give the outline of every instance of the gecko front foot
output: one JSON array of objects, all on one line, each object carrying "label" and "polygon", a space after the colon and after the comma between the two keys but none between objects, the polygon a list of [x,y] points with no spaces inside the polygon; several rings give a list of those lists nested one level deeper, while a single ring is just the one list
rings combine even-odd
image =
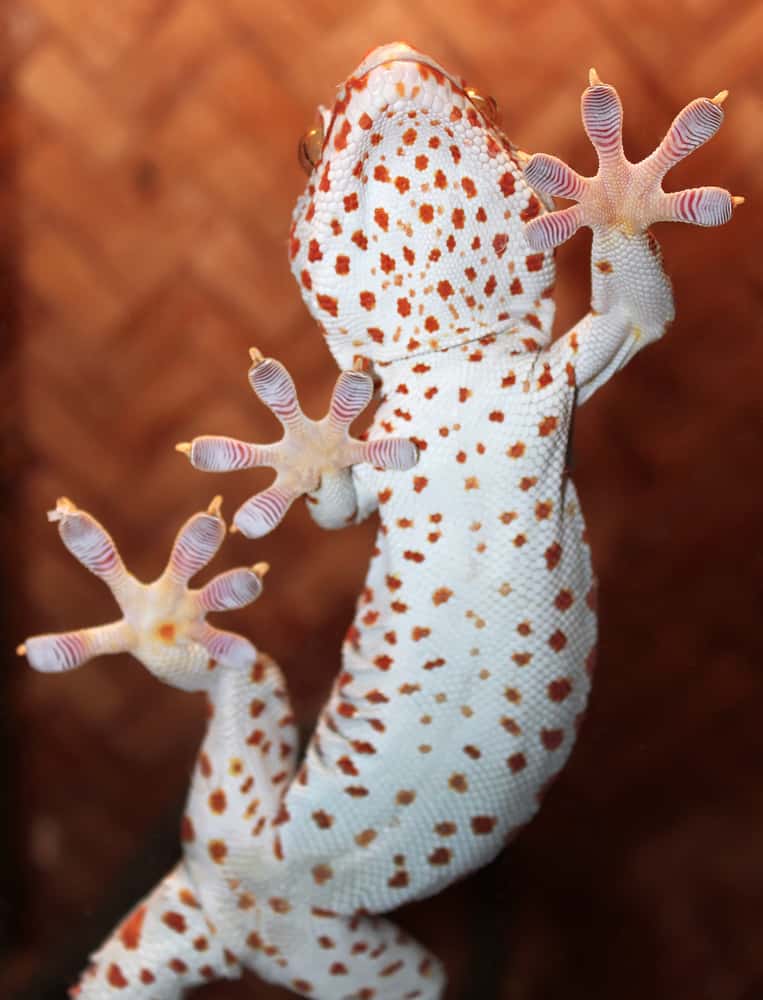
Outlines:
[{"label": "gecko front foot", "polygon": [[615,229],[628,236],[643,233],[652,224],[659,221],[679,221],[704,226],[721,225],[729,220],[734,207],[744,201],[719,187],[701,187],[668,194],[662,190],[661,181],[670,169],[713,136],[723,122],[722,104],[728,94],[724,90],[712,99],[698,97],[680,112],[655,151],[639,163],[631,163],[624,154],[622,142],[622,106],[615,88],[600,81],[594,69],[590,71],[590,84],[581,97],[581,108],[584,127],[598,155],[599,169],[594,177],[583,177],[556,157],[541,153],[531,157],[524,170],[527,181],[536,191],[578,202],[574,206],[533,219],[524,229],[532,249],[545,250],[565,242],[582,226],[590,226],[595,233]]},{"label": "gecko front foot", "polygon": [[264,536],[279,523],[295,499],[318,490],[322,479],[353,465],[365,462],[380,468],[403,470],[411,468],[418,459],[417,449],[409,439],[391,437],[369,441],[354,439],[349,432],[350,425],[369,403],[374,392],[371,376],[359,371],[344,371],[337,378],[327,416],[318,422],[306,417],[300,408],[294,384],[285,367],[276,360],[263,358],[258,351],[252,349],[253,364],[248,373],[252,389],[283,425],[284,436],[273,444],[257,445],[222,436],[202,436],[176,447],[188,457],[194,467],[205,471],[220,472],[263,466],[272,467],[278,473],[273,485],[249,498],[234,515],[234,525],[249,538]]}]

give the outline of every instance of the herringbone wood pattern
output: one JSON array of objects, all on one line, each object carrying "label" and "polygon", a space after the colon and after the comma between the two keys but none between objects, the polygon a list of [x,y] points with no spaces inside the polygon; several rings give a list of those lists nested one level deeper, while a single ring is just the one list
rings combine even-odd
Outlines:
[{"label": "herringbone wood pattern", "polygon": [[[288,272],[285,246],[291,208],[303,182],[293,150],[314,109],[371,46],[400,37],[430,52],[499,99],[508,131],[527,148],[555,152],[585,172],[594,160],[579,123],[577,101],[591,63],[621,90],[630,156],[648,153],[677,109],[695,95],[731,88],[728,122],[712,145],[682,166],[674,184],[721,183],[752,200],[729,227],[711,234],[666,227],[660,234],[677,291],[679,318],[674,330],[582,411],[577,426],[577,480],[588,514],[602,590],[603,629],[597,692],[576,756],[542,813],[478,893],[467,884],[408,914],[409,923],[450,962],[456,990],[474,982],[463,912],[482,913],[507,956],[501,997],[750,998],[763,992],[759,705],[763,689],[760,613],[760,272],[760,6],[756,1],[684,0],[671,6],[650,0],[497,2],[414,0],[350,5],[333,0],[276,4],[246,0],[6,0],[7,40],[1,57],[16,115],[4,162],[15,159],[16,257],[23,328],[15,370],[26,441],[18,532],[25,558],[16,571],[20,629],[47,631],[106,621],[114,612],[107,592],[68,557],[42,514],[63,493],[104,520],[139,577],[158,573],[178,524],[222,488],[228,514],[269,474],[214,479],[195,472],[171,450],[175,441],[213,430],[257,439],[276,430],[246,385],[247,347],[253,343],[290,366],[309,413],[321,412],[335,372]],[[111,658],[59,679],[24,673],[14,683],[26,880],[24,953],[30,970],[102,896],[169,802],[182,795],[202,725],[196,699],[160,686],[131,661]],[[299,717],[308,725],[328,687],[370,545],[372,524],[339,535],[321,534],[300,509],[254,553],[273,565],[266,597],[237,623],[287,671]],[[586,241],[580,238],[560,256],[560,328],[587,307]],[[252,544],[234,537],[225,551],[226,566],[252,560]],[[240,986],[207,990],[209,997],[248,995]]]}]

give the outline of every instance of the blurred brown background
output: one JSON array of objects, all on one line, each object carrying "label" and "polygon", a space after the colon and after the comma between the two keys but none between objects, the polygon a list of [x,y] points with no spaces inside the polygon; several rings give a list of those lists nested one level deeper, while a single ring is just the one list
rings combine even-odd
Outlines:
[{"label": "blurred brown background", "polygon": [[[580,412],[576,429],[576,480],[586,508],[601,587],[602,646],[592,707],[572,762],[537,820],[492,869],[401,917],[450,963],[453,997],[753,1000],[763,996],[763,682],[761,440],[763,430],[760,260],[762,7],[756,0],[466,2],[433,0],[347,4],[338,0],[116,0],[6,0],[0,46],[0,125],[3,397],[0,406],[6,594],[2,725],[5,829],[0,840],[0,994],[54,998],[116,916],[172,860],[176,817],[203,726],[199,701],[160,685],[127,658],[103,659],[62,677],[36,676],[11,654],[25,634],[95,624],[114,614],[109,592],[70,558],[43,514],[64,493],[105,522],[134,573],[147,580],[160,571],[179,523],[223,490],[229,515],[269,474],[204,477],[173,452],[173,443],[207,431],[265,440],[277,427],[246,386],[247,349],[252,343],[289,365],[310,415],[322,413],[336,371],[289,275],[285,246],[292,205],[303,184],[294,147],[314,112],[371,46],[401,38],[421,47],[499,101],[508,133],[527,149],[554,152],[586,173],[596,162],[579,123],[578,101],[590,64],[618,87],[625,105],[627,150],[634,160],[650,151],[677,110],[691,98],[730,87],[727,121],[717,139],[674,172],[672,187],[716,182],[748,197],[748,204],[719,232],[664,226],[658,232],[675,285],[679,317],[667,340],[646,352]],[[215,568],[267,558],[272,564],[265,597],[235,623],[282,663],[302,723],[309,727],[338,665],[338,648],[365,570],[373,524],[335,535],[322,533],[296,508],[279,531],[255,546],[234,536]],[[560,251],[559,330],[587,308],[586,237]],[[204,997],[286,996],[251,982],[205,990]]]}]

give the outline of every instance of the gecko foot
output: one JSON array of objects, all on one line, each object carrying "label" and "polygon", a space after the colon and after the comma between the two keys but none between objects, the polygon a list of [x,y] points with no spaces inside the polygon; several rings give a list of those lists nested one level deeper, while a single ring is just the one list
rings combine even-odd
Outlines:
[{"label": "gecko foot", "polygon": [[594,69],[590,71],[590,84],[581,97],[583,126],[598,155],[599,169],[595,177],[583,177],[558,158],[542,153],[531,157],[523,171],[528,182],[536,191],[578,202],[574,206],[539,217],[529,222],[525,230],[530,245],[537,250],[545,250],[565,242],[582,226],[590,226],[596,233],[615,228],[629,236],[641,233],[657,221],[679,221],[702,226],[715,226],[728,222],[734,208],[745,200],[717,187],[702,187],[671,193],[663,192],[661,184],[666,172],[716,134],[723,120],[722,105],[728,92],[722,91],[712,99],[698,98],[686,106],[676,117],[656,150],[639,163],[631,163],[624,154],[622,142],[622,106],[615,88],[600,81]]},{"label": "gecko foot", "polygon": [[157,580],[145,585],[128,572],[110,535],[94,517],[62,497],[47,518],[56,523],[64,545],[81,563],[109,586],[122,612],[122,618],[112,623],[71,632],[30,637],[17,649],[37,671],[58,672],[76,668],[94,656],[107,653],[130,652],[161,680],[187,690],[203,689],[211,670],[218,662],[231,667],[249,668],[255,661],[257,651],[245,637],[207,625],[205,618],[208,612],[240,608],[254,601],[260,594],[267,564],[236,568],[216,576],[198,591],[188,587],[188,581],[214,557],[225,536],[226,528],[220,512],[221,498],[216,496],[207,510],[191,516],[178,532],[165,570]]},{"label": "gecko foot", "polygon": [[408,439],[392,437],[363,442],[349,435],[350,425],[369,403],[373,392],[372,378],[363,371],[344,371],[337,378],[328,412],[319,422],[309,419],[301,410],[293,381],[284,366],[276,360],[264,358],[253,348],[249,380],[255,393],[275,415],[283,427],[283,437],[275,443],[259,445],[221,436],[203,436],[177,446],[198,470],[220,472],[263,466],[272,467],[278,475],[271,486],[253,496],[241,506],[234,516],[234,526],[249,538],[261,537],[277,526],[296,498],[318,490],[322,478],[364,461],[377,467],[401,470],[409,469],[417,462],[418,454],[415,445]]}]

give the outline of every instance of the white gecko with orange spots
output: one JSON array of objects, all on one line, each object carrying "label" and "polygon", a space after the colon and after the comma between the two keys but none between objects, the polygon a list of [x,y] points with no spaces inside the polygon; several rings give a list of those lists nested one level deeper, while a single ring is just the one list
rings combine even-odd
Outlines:
[{"label": "white gecko with orange spots", "polygon": [[[238,511],[234,523],[252,538],[273,529],[301,489],[312,493],[311,511],[322,526],[337,527],[379,509],[380,527],[369,572],[343,651],[343,667],[295,778],[280,778],[278,799],[262,804],[252,831],[237,811],[224,830],[204,779],[223,788],[229,744],[215,744],[190,800],[194,837],[186,846],[189,869],[222,940],[240,942],[231,954],[245,963],[252,918],[260,919],[278,980],[306,997],[441,997],[444,977],[437,961],[385,932],[383,967],[353,967],[350,938],[328,932],[297,979],[290,964],[309,954],[317,921],[334,920],[347,931],[366,912],[382,912],[434,892],[490,860],[537,810],[542,794],[567,760],[588,698],[596,637],[594,585],[583,517],[566,467],[573,411],[641,348],[664,334],[673,317],[672,295],[649,224],[665,219],[712,226],[729,220],[736,199],[717,187],[665,195],[660,182],[668,169],[712,136],[721,124],[723,95],[695,100],[678,115],[656,152],[639,164],[628,163],[621,146],[621,102],[594,72],[582,99],[583,123],[600,159],[597,176],[585,179],[551,156],[522,154],[495,124],[495,107],[428,57],[400,43],[373,50],[351,76],[302,146],[311,180],[295,211],[291,237],[291,267],[341,369],[372,369],[381,382],[381,398],[364,452],[346,438],[349,420],[361,404],[345,406],[339,384],[326,422],[305,422],[284,366],[255,354],[251,385],[285,425],[284,440],[267,446],[207,436],[182,447],[196,466],[214,472],[273,464],[279,479]],[[552,344],[554,247],[586,224],[593,230],[591,312]],[[215,901],[221,884],[209,874],[210,849],[251,904],[251,914]],[[249,697],[231,700],[226,740],[251,728]],[[277,746],[277,715],[262,709],[258,741]],[[344,373],[344,388],[367,401],[368,386]],[[562,212],[549,212],[551,194],[577,202]],[[376,455],[388,468],[352,464]],[[258,759],[271,783],[275,764]]]}]

